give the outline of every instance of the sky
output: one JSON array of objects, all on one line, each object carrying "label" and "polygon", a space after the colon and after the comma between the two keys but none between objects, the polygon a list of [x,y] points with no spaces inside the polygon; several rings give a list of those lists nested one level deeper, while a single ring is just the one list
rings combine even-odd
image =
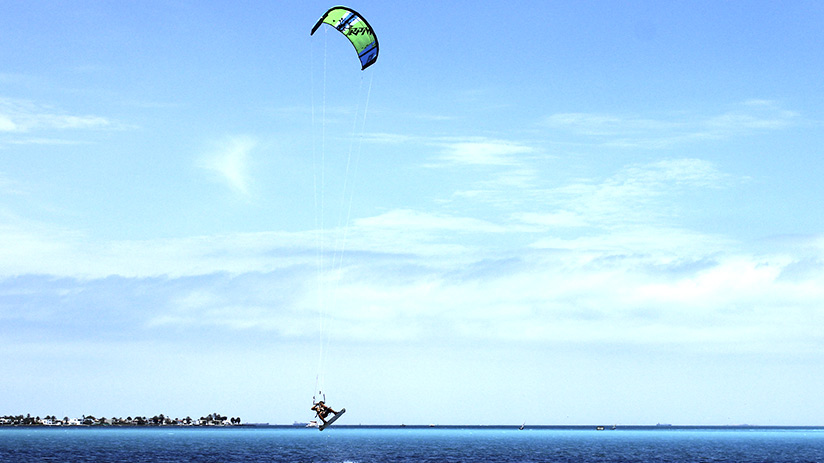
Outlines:
[{"label": "sky", "polygon": [[315,1],[238,1],[44,2],[3,2],[0,36],[0,414],[197,417],[214,412],[275,425],[310,420],[312,398],[320,388],[333,408],[347,408],[344,424],[701,424],[824,425],[824,204],[824,29],[822,2],[609,1],[393,2],[365,0],[347,5],[365,15],[380,40],[378,62],[363,72],[346,38],[326,26],[310,37],[311,27],[332,4]]}]

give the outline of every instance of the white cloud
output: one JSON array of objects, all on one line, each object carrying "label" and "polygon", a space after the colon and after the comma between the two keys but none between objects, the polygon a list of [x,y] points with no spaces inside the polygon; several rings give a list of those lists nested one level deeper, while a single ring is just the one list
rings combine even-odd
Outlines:
[{"label": "white cloud", "polygon": [[576,212],[561,209],[556,211],[543,213],[532,212],[520,213],[516,213],[512,215],[513,219],[526,224],[537,225],[543,228],[556,228],[560,227],[564,228],[577,227],[581,227],[589,225],[586,219]]},{"label": "white cloud", "polygon": [[391,229],[410,231],[416,231],[434,230],[460,232],[503,232],[503,228],[497,225],[477,219],[433,214],[407,209],[401,209],[392,211],[376,216],[357,220],[356,225],[363,228],[378,229],[384,230]]},{"label": "white cloud", "polygon": [[97,116],[83,116],[61,115],[40,115],[39,124],[46,127],[50,127],[58,129],[75,129],[102,128],[111,126],[111,122],[105,118]]},{"label": "white cloud", "polygon": [[0,132],[12,132],[18,130],[18,126],[14,122],[8,115],[0,114]]},{"label": "white cloud", "polygon": [[[567,254],[551,254],[480,272],[473,271],[473,265],[393,280],[356,275],[343,280],[333,313],[339,336],[348,336],[347,326],[368,325],[370,333],[389,333],[401,340],[456,339],[550,343],[569,346],[595,344],[668,346],[693,352],[708,349],[718,352],[784,352],[780,343],[792,341],[794,348],[813,353],[822,337],[807,325],[824,323],[824,312],[820,307],[824,271],[798,284],[787,285],[777,280],[786,260],[782,256],[758,257],[737,254],[702,262],[674,259],[651,250],[631,257],[614,258],[608,250],[589,249]],[[804,297],[798,297],[799,288],[804,288]],[[359,339],[357,329],[350,334]]]},{"label": "white cloud", "polygon": [[564,237],[560,232],[556,235],[549,234],[532,242],[531,246],[537,249],[562,250],[579,253],[583,256],[591,256],[593,252],[606,255],[655,255],[666,261],[689,258],[693,256],[712,256],[716,253],[737,247],[739,243],[723,236],[703,233],[681,228],[641,224],[636,226],[626,225],[599,230],[588,234],[584,233],[571,237]]},{"label": "white cloud", "polygon": [[[20,275],[49,275],[61,278],[47,278],[60,292],[61,317],[83,318],[92,327],[114,317],[138,317],[147,331],[216,329],[275,333],[280,336],[307,338],[314,336],[319,287],[324,289],[328,316],[336,339],[376,342],[464,340],[490,342],[548,343],[569,345],[648,345],[693,350],[776,352],[789,342],[797,351],[810,351],[821,343],[821,335],[811,327],[824,324],[824,265],[805,265],[803,273],[792,270],[798,262],[824,261],[820,237],[808,241],[809,245],[767,253],[746,252],[744,244],[688,230],[641,225],[564,239],[548,235],[528,247],[503,252],[495,246],[471,246],[460,242],[471,233],[488,237],[488,242],[514,240],[521,231],[531,236],[554,227],[575,225],[577,215],[560,210],[555,216],[523,215],[517,217],[530,227],[513,228],[471,218],[399,210],[356,222],[343,266],[318,269],[315,234],[257,233],[164,240],[91,243],[83,236],[9,227],[0,228],[3,285],[14,286]],[[84,300],[104,287],[114,295],[126,290],[154,297],[141,311],[89,312]],[[138,283],[152,277],[152,290],[146,293]],[[109,305],[125,304],[129,297],[107,299]],[[16,297],[28,297],[16,289]]]},{"label": "white cloud", "polygon": [[513,141],[481,139],[469,139],[441,143],[442,151],[441,160],[448,163],[454,164],[488,166],[509,166],[521,164],[522,160],[518,159],[518,155],[534,153],[535,149],[529,146]]},{"label": "white cloud", "polygon": [[[544,203],[563,209],[567,222],[579,226],[585,224],[607,228],[620,225],[640,223],[654,225],[673,214],[673,205],[662,207],[671,196],[692,189],[723,188],[731,183],[732,177],[718,170],[712,162],[694,158],[664,159],[650,163],[628,165],[606,179],[580,179],[575,182],[545,190],[542,195]],[[531,215],[531,221],[536,222],[536,217],[542,214],[555,215],[558,211],[548,210]]]},{"label": "white cloud", "polygon": [[251,183],[250,168],[250,154],[258,145],[257,141],[250,137],[244,136],[234,136],[224,140],[209,154],[199,160],[198,166],[217,174],[217,177],[235,192],[245,196],[249,196]]},{"label": "white cloud", "polygon": [[565,129],[575,133],[594,136],[610,136],[656,132],[676,130],[684,126],[684,122],[658,120],[635,117],[593,113],[558,113],[547,117],[544,122],[549,127]]},{"label": "white cloud", "polygon": [[753,132],[784,129],[798,122],[799,113],[782,109],[776,102],[765,100],[749,100],[726,112],[709,116],[681,113],[655,118],[650,118],[641,116],[598,113],[559,113],[548,116],[543,123],[546,127],[573,134],[587,137],[588,143],[627,148],[644,148],[653,149],[666,148],[675,145],[710,139],[724,139]]},{"label": "white cloud", "polygon": [[668,159],[640,165],[631,165],[624,168],[615,176],[611,180],[611,182],[627,184],[639,184],[648,189],[656,189],[686,187],[713,188],[718,187],[724,182],[729,180],[730,176],[721,172],[709,161],[693,158],[679,158],[677,159]]},{"label": "white cloud", "polygon": [[251,272],[263,272],[295,265],[314,265],[315,255],[312,251],[316,236],[312,233],[248,233],[149,240],[96,241],[82,233],[21,220],[14,217],[7,217],[8,221],[0,226],[0,242],[6,244],[0,248],[0,277],[30,274],[42,274],[83,278],[104,278],[111,275],[139,278],[161,276],[177,277],[224,272],[236,274]]},{"label": "white cloud", "polygon": [[[809,327],[824,322],[820,302],[824,285],[824,241],[809,240],[804,248],[747,250],[748,246],[727,237],[682,228],[668,221],[660,210],[668,195],[691,189],[717,188],[731,179],[709,162],[691,157],[629,165],[602,179],[585,179],[554,187],[533,187],[529,194],[543,199],[531,208],[514,209],[497,220],[397,208],[378,215],[353,220],[348,230],[326,229],[322,238],[324,249],[332,249],[331,241],[348,233],[345,258],[339,266],[319,264],[317,231],[252,233],[138,241],[95,242],[85,235],[10,219],[0,229],[0,269],[6,283],[21,275],[53,275],[77,281],[127,285],[145,278],[161,278],[157,308],[136,314],[147,330],[180,330],[223,329],[266,332],[289,337],[311,337],[319,287],[331,287],[323,299],[335,307],[328,310],[339,339],[377,342],[461,339],[468,341],[672,346],[688,348],[767,352],[786,341],[803,350],[822,340]],[[250,154],[258,144],[249,137],[227,139],[200,163],[239,193],[249,194]],[[453,146],[456,152],[492,159],[533,153],[526,145],[478,139]],[[538,179],[529,176],[530,182],[511,182],[508,188],[519,189]]]},{"label": "white cloud", "polygon": [[111,128],[115,126],[110,120],[104,117],[89,115],[78,115],[66,114],[51,107],[37,104],[29,101],[16,99],[0,98],[0,132],[36,132],[54,130],[70,130]]},{"label": "white cloud", "polygon": [[[724,176],[710,163],[695,159],[674,159],[629,166],[603,181],[581,181],[557,187],[524,191],[519,186],[512,186],[516,193],[541,199],[534,201],[524,201],[521,209],[507,209],[504,214],[490,214],[485,218],[408,209],[394,209],[375,216],[353,219],[346,230],[331,228],[324,230],[321,242],[316,231],[256,233],[194,237],[162,240],[91,242],[89,238],[76,232],[10,219],[0,229],[0,237],[6,245],[0,252],[4,274],[38,273],[98,277],[112,274],[138,276],[202,274],[223,271],[235,273],[266,271],[286,265],[314,265],[315,247],[321,244],[324,250],[344,250],[354,256],[363,253],[390,255],[424,256],[440,263],[463,263],[484,255],[495,255],[531,246],[535,249],[634,251],[644,247],[661,251],[671,248],[690,249],[689,243],[706,243],[720,249],[724,239],[690,232],[671,224],[660,204],[667,204],[667,195],[682,188],[706,188],[722,182]],[[239,193],[249,194],[248,151],[256,146],[253,139],[232,138],[202,164]],[[0,178],[0,187],[12,192],[16,186]]]},{"label": "white cloud", "polygon": [[363,135],[362,140],[373,143],[384,144],[390,144],[395,145],[404,144],[416,141],[416,137],[408,135],[393,133],[368,133]]},{"label": "white cloud", "polygon": [[[0,194],[15,195],[21,195],[25,193],[25,189],[20,183],[16,181],[11,179],[0,170]],[[0,209],[0,217],[4,215],[2,209]]]},{"label": "white cloud", "polygon": [[[348,234],[348,243],[347,248],[354,252],[358,250],[395,255],[426,256],[431,260],[460,262],[473,253],[472,249],[482,240],[490,235],[503,234],[509,230],[505,226],[476,218],[430,213],[408,209],[397,209],[375,216],[355,220]],[[340,235],[340,230],[331,232]]]}]

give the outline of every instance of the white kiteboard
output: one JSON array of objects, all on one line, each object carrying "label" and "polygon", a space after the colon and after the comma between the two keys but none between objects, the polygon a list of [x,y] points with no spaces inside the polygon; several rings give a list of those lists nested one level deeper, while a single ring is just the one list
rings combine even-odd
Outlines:
[{"label": "white kiteboard", "polygon": [[342,407],[342,409],[325,423],[319,426],[319,430],[322,431],[327,427],[333,424],[339,417],[345,413],[346,409]]}]

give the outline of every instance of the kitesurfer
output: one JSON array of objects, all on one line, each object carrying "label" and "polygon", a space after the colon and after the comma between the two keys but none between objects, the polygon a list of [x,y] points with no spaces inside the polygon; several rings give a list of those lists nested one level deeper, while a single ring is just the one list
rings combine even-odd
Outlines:
[{"label": "kitesurfer", "polygon": [[336,415],[340,412],[335,411],[330,407],[325,404],[322,399],[314,404],[311,408],[311,410],[315,411],[318,418],[322,421],[325,426],[327,422],[325,418],[331,414]]}]

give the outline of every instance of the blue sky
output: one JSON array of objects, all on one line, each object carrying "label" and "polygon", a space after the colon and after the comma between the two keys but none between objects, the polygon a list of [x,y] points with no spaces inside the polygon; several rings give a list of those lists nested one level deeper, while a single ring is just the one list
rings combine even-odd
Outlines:
[{"label": "blue sky", "polygon": [[225,414],[276,424],[310,419],[311,395],[319,381],[331,405],[347,407],[347,424],[593,424],[820,424],[824,403],[817,389],[824,381],[824,271],[823,144],[824,7],[818,2],[486,2],[364,2],[348,5],[366,15],[381,41],[379,62],[362,73],[350,44],[334,31],[308,32],[330,4],[315,2],[81,2],[10,2],[0,17],[0,361],[5,413],[111,416]]}]

